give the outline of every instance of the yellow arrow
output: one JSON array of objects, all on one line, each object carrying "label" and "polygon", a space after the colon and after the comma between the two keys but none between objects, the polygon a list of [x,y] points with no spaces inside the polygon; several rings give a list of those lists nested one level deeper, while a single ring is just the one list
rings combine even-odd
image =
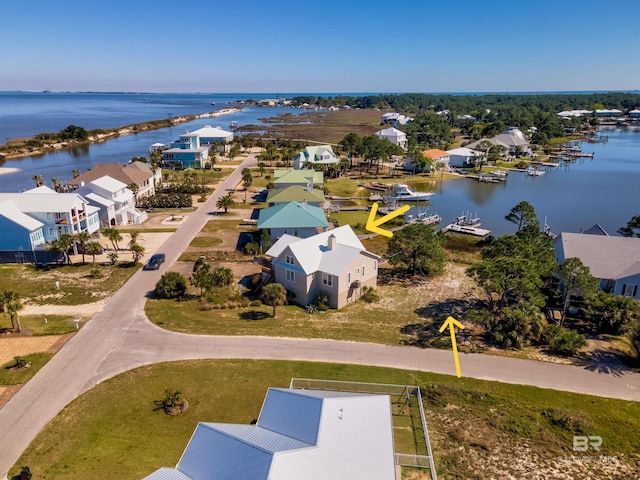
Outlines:
[{"label": "yellow arrow", "polygon": [[383,224],[392,219],[404,213],[410,209],[410,205],[405,205],[378,219],[375,219],[378,208],[378,203],[373,203],[365,228],[369,231],[392,238],[393,234],[391,231],[385,230],[378,227]]},{"label": "yellow arrow", "polygon": [[460,379],[461,375],[458,354],[455,336],[454,325],[461,329],[464,329],[464,325],[452,317],[450,315],[442,325],[438,331],[442,334],[448,325],[449,327],[451,338],[455,364],[457,377]]}]

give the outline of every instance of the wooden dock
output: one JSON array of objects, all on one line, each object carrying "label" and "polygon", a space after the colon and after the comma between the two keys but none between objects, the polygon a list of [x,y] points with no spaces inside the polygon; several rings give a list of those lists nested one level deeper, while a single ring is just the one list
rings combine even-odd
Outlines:
[{"label": "wooden dock", "polygon": [[442,228],[441,231],[445,233],[448,232],[452,232],[472,235],[480,237],[485,237],[491,234],[491,230],[483,229],[482,228],[463,225],[452,223]]}]

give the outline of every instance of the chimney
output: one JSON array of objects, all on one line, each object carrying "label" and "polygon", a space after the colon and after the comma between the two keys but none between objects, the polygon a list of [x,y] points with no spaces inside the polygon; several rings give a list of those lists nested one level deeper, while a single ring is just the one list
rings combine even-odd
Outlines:
[{"label": "chimney", "polygon": [[305,198],[301,204],[302,208],[306,210],[308,209],[308,203],[306,199]]},{"label": "chimney", "polygon": [[328,238],[328,250],[332,250],[335,249],[336,245],[336,238],[334,234],[330,234]]}]

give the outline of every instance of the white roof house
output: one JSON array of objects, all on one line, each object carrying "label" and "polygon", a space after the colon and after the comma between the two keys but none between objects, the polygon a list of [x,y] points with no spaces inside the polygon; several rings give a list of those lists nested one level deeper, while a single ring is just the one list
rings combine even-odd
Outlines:
[{"label": "white roof house", "polygon": [[209,144],[217,142],[221,142],[226,143],[233,141],[235,133],[223,130],[220,126],[214,127],[210,125],[206,125],[199,129],[192,131],[191,133],[198,136],[201,144]]},{"label": "white roof house", "polygon": [[554,246],[559,264],[570,258],[578,258],[585,266],[589,267],[591,275],[599,279],[601,289],[619,295],[640,298],[640,238],[615,236],[572,233],[563,232],[555,239]]},{"label": "white roof house", "polygon": [[379,480],[394,480],[395,474],[392,417],[388,395],[364,394],[329,391],[269,388],[257,424],[250,425],[199,423],[176,468],[161,468],[144,479],[147,480],[327,480],[351,480],[356,479]]},{"label": "white roof house", "polygon": [[449,165],[455,167],[468,167],[473,165],[475,158],[478,154],[478,152],[469,148],[465,147],[455,148],[456,149],[446,150],[449,155]]},{"label": "white roof house", "polygon": [[103,225],[125,225],[129,223],[140,224],[149,216],[144,212],[140,211],[135,208],[135,195],[124,183],[107,175],[96,179],[79,188],[77,191],[83,194],[94,206],[100,210],[100,219]]},{"label": "white roof house", "polygon": [[316,146],[306,146],[303,151],[297,154],[294,158],[294,169],[312,168],[315,165],[330,165],[339,163],[340,159],[333,151],[331,145],[320,145]]},{"label": "white roof house", "polygon": [[407,134],[393,127],[388,127],[390,128],[383,129],[375,133],[376,136],[381,139],[386,139],[393,143],[393,144],[401,146],[402,148],[406,148],[407,142]]}]

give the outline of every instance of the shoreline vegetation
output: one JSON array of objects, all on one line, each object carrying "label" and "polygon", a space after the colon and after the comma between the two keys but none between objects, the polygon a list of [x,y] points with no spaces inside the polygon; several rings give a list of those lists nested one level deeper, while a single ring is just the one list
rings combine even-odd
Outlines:
[{"label": "shoreline vegetation", "polygon": [[[155,120],[107,129],[96,129],[87,131],[88,137],[84,139],[66,139],[62,142],[55,134],[47,133],[28,138],[9,139],[6,143],[0,145],[0,166],[5,160],[45,154],[52,151],[70,148],[78,145],[98,143],[123,136],[147,131],[170,127],[178,125],[202,118],[216,117],[242,111],[240,107],[231,107],[212,112],[172,117],[165,119]],[[12,172],[17,170],[0,168],[0,175]]]}]

